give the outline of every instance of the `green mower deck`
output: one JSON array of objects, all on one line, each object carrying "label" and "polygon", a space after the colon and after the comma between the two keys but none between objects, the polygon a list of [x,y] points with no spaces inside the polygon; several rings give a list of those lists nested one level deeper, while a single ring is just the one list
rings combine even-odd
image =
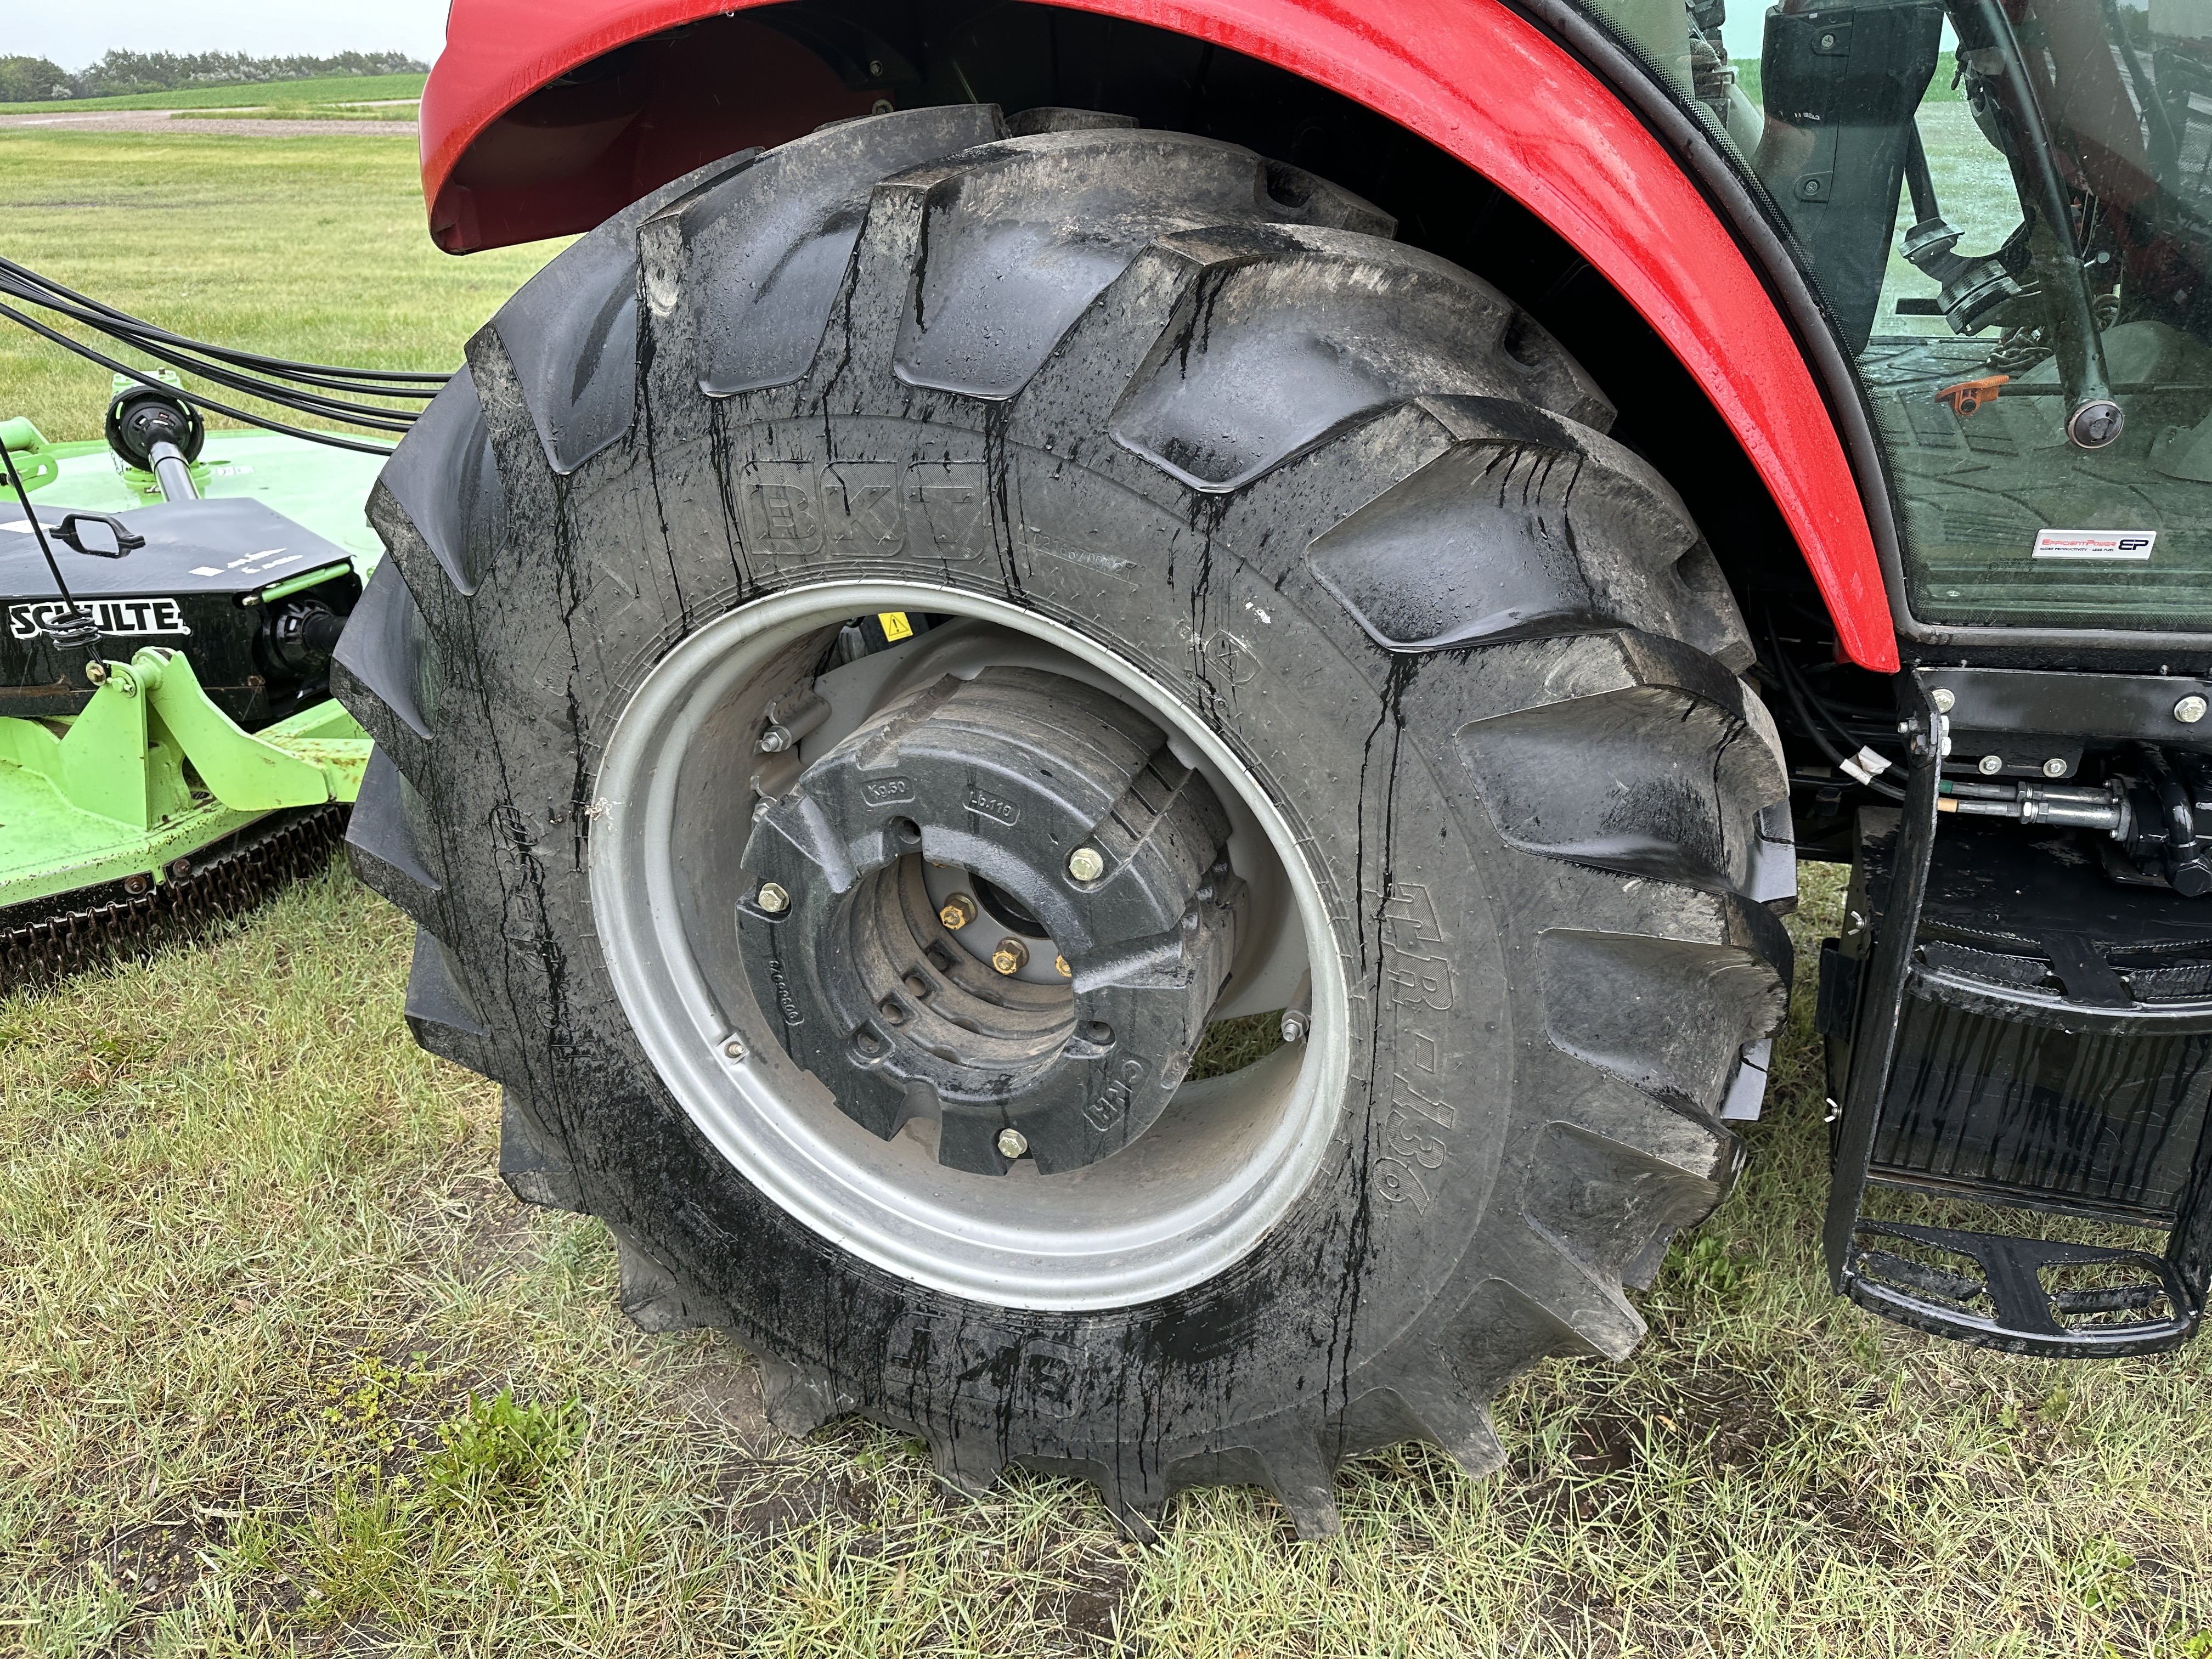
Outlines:
[{"label": "green mower deck", "polygon": [[149,648],[137,652],[129,664],[112,663],[85,713],[67,722],[0,718],[0,890],[11,906],[112,880],[166,879],[178,860],[278,809],[353,800],[369,755],[371,742],[341,707],[327,700],[252,735],[242,731],[206,697],[184,655]]},{"label": "green mower deck", "polygon": [[[156,645],[111,636],[83,677],[97,685],[76,713],[0,717],[0,991],[193,928],[247,907],[271,886],[319,860],[335,843],[369,757],[371,740],[336,702],[325,698],[249,732],[202,686],[191,638]],[[363,581],[381,550],[362,509],[380,459],[259,432],[212,431],[191,474],[203,500],[253,499],[343,550]],[[0,434],[42,520],[56,509],[112,514],[127,526],[136,510],[163,501],[154,477],[121,464],[105,442],[49,443],[24,420],[0,421]],[[330,575],[326,560],[316,570],[275,578],[252,597],[265,605]],[[0,484],[0,518],[24,529],[15,495]]]},{"label": "green mower deck", "polygon": [[[364,579],[383,550],[365,517],[364,503],[383,463],[379,456],[338,450],[295,438],[254,430],[212,429],[207,434],[206,448],[190,469],[196,487],[204,498],[255,498],[355,555]],[[37,504],[117,514],[162,500],[153,474],[125,465],[101,440],[57,443],[46,441],[28,420],[0,420],[0,434]],[[0,507],[12,506],[12,497],[0,484]]]}]

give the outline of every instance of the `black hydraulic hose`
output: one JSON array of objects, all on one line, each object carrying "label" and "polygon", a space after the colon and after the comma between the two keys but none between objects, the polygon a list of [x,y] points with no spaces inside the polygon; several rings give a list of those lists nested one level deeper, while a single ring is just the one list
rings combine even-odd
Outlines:
[{"label": "black hydraulic hose", "polygon": [[1913,207],[1916,224],[1923,224],[1941,217],[1940,208],[1917,118],[1908,124],[1908,144],[1905,164],[1905,178]]},{"label": "black hydraulic hose", "polygon": [[[301,362],[215,345],[159,327],[54,281],[12,259],[0,256],[0,295],[81,325],[185,374],[303,416],[404,435],[420,411],[403,404],[431,399],[451,378],[449,372],[382,371]],[[169,390],[145,374],[6,304],[0,304],[0,315],[87,360],[144,386]],[[358,453],[387,456],[390,447],[313,431],[196,394],[193,402],[270,431]],[[404,405],[356,401],[362,398],[397,399]]]},{"label": "black hydraulic hose", "polygon": [[[1797,719],[1799,728],[1814,742],[1833,767],[1850,776],[1844,754],[1831,744],[1812,716],[1790,663],[1782,650],[1771,612],[1765,617],[1765,634],[1777,672]],[[1902,802],[1905,793],[1876,777],[1868,779],[1866,787],[1889,799]]]},{"label": "black hydraulic hose", "polygon": [[288,379],[295,377],[284,371],[297,370],[307,374],[341,376],[362,380],[441,386],[450,378],[450,371],[380,371],[304,362],[218,347],[167,331],[46,277],[21,264],[0,255],[0,270],[137,330],[162,337],[187,348],[245,367],[262,368]]},{"label": "black hydraulic hose", "polygon": [[[52,298],[46,292],[0,276],[0,293],[59,314],[194,373],[208,375],[227,372],[253,374],[256,384],[283,387],[289,392],[290,386],[313,386],[362,396],[427,399],[435,396],[438,387],[374,385],[316,373],[269,371],[276,377],[270,380],[255,374],[252,365],[237,361],[246,354],[234,354],[156,329],[112,321],[88,308]],[[227,365],[225,371],[209,369],[200,358]]]},{"label": "black hydraulic hose", "polygon": [[2069,408],[2065,427],[2068,438],[2081,448],[2101,447],[2120,435],[2120,411],[2112,402],[2100,331],[2094,324],[2093,301],[2073,228],[2070,205],[2051,154],[2051,141],[2014,32],[1998,0],[1972,0],[1972,8],[1998,55],[2020,127],[2018,138],[2028,154],[2022,159],[2036,184],[2039,212],[2046,223],[2051,253],[2038,256],[2039,285],[2055,312],[2051,343]]},{"label": "black hydraulic hose", "polygon": [[102,635],[92,614],[80,608],[70,593],[42,523],[39,520],[10,453],[0,442],[0,459],[46,562],[66,613],[63,623],[46,630],[51,637],[65,645],[97,645]]},{"label": "black hydraulic hose", "polygon": [[286,396],[299,395],[295,387],[311,387],[361,397],[429,399],[438,389],[374,385],[318,374],[271,372],[273,379],[235,360],[234,356],[155,330],[141,330],[106,320],[84,308],[64,302],[0,276],[0,294],[63,316],[191,373],[211,378],[220,375],[242,375],[254,386],[271,387]]},{"label": "black hydraulic hose", "polygon": [[[77,341],[4,304],[0,304],[0,314],[88,360],[148,387],[174,397],[175,388]],[[291,426],[197,394],[191,400],[202,407],[228,415],[267,430],[338,448],[380,456],[390,456],[392,448]],[[384,429],[403,432],[407,429],[404,422],[392,422]],[[362,425],[382,425],[373,422],[353,422]]]},{"label": "black hydraulic hose", "polygon": [[[416,411],[353,403],[299,391],[294,387],[228,369],[119,330],[103,328],[100,331],[181,370],[246,394],[278,403],[303,414],[317,415],[388,430],[403,430]],[[21,292],[17,287],[0,280],[0,293],[87,320],[81,313]]]},{"label": "black hydraulic hose", "polygon": [[[1846,750],[1855,749],[1865,752],[1873,752],[1869,744],[1849,727],[1807,684],[1795,665],[1784,659],[1781,666],[1785,678],[1785,690],[1790,693],[1802,720],[1808,708],[1816,723],[1825,724],[1829,735],[1841,742]],[[1870,775],[1868,786],[1880,790],[1890,787]],[[1831,758],[1838,765],[1848,765],[1845,757],[1832,755]],[[1818,741],[1820,733],[1816,730],[1813,734]]]}]

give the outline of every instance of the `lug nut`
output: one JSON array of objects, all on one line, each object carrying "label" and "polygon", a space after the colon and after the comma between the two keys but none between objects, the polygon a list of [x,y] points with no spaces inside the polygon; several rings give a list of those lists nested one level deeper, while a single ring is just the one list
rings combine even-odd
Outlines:
[{"label": "lug nut", "polygon": [[1019,939],[1010,937],[1001,939],[991,957],[991,965],[1000,975],[1011,976],[1019,972],[1028,963],[1029,955],[1027,948]]},{"label": "lug nut", "polygon": [[1096,880],[1104,871],[1104,859],[1096,848],[1085,846],[1077,848],[1070,856],[1067,866],[1069,875],[1077,881],[1086,882]]},{"label": "lug nut", "polygon": [[1285,1012],[1280,1023],[1280,1037],[1285,1043],[1294,1044],[1303,1042],[1308,1034],[1310,1015],[1304,1009],[1291,1009]]},{"label": "lug nut", "polygon": [[1063,955],[1055,955],[1054,963],[1055,970],[1063,979],[1072,979],[1073,969],[1066,957]]},{"label": "lug nut", "polygon": [[1002,1156],[1011,1160],[1023,1157],[1028,1150],[1026,1137],[1018,1131],[1009,1127],[1001,1131],[996,1139],[997,1149]]},{"label": "lug nut", "polygon": [[788,908],[790,896],[787,890],[776,883],[768,882],[762,885],[757,896],[757,904],[761,910],[772,914],[781,913]]},{"label": "lug nut", "polygon": [[1982,757],[1978,763],[1978,770],[1984,775],[1995,775],[2003,770],[2004,762],[2001,756],[1991,754]]},{"label": "lug nut", "polygon": [[950,931],[958,931],[974,921],[977,912],[975,902],[970,896],[963,892],[949,895],[939,912],[939,918],[942,925]]},{"label": "lug nut", "polygon": [[2202,696],[2191,694],[2179,700],[2172,709],[2173,717],[2181,723],[2194,724],[2203,720],[2207,712],[2208,705],[2206,698]]}]

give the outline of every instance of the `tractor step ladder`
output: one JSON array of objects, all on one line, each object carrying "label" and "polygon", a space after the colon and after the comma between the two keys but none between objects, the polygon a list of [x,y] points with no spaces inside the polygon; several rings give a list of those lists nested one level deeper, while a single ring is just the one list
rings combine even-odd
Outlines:
[{"label": "tractor step ladder", "polygon": [[[1821,1025],[1851,1038],[1848,1082],[1838,1103],[1831,1193],[1824,1223],[1824,1249],[1834,1288],[1872,1312],[1929,1333],[2012,1352],[2074,1358],[2163,1352],[2185,1343],[2202,1321],[2212,1273],[2212,1142],[2200,1097],[2195,1145],[2164,1253],[1871,1218],[1861,1213],[1869,1184],[1915,1188],[2014,1211],[2096,1216],[2096,1206],[1954,1179],[1937,1188],[1878,1168],[1875,1151],[1886,1112],[1894,1110],[1900,1033],[1923,947],[1922,927],[1937,848],[1939,787],[1948,722],[1929,703],[1924,670],[1899,676],[1901,714],[1911,742],[1903,810],[1883,882],[1868,882],[1868,915],[1854,921],[1874,928],[1870,951],[1838,990],[1824,971]],[[2069,1289],[2045,1282],[2072,1269],[2100,1282]]]}]

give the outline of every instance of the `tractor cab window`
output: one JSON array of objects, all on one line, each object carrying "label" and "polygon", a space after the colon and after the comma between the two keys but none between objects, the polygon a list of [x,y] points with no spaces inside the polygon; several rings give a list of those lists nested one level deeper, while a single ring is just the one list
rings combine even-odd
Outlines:
[{"label": "tractor cab window", "polygon": [[1723,1],[1589,0],[1593,9],[1731,150],[1771,198],[1858,365],[1902,507],[1908,597],[1914,616],[1936,623],[2212,631],[2212,0],[1926,0],[1843,5],[1785,0],[1754,23],[1759,40],[1723,43]]}]

